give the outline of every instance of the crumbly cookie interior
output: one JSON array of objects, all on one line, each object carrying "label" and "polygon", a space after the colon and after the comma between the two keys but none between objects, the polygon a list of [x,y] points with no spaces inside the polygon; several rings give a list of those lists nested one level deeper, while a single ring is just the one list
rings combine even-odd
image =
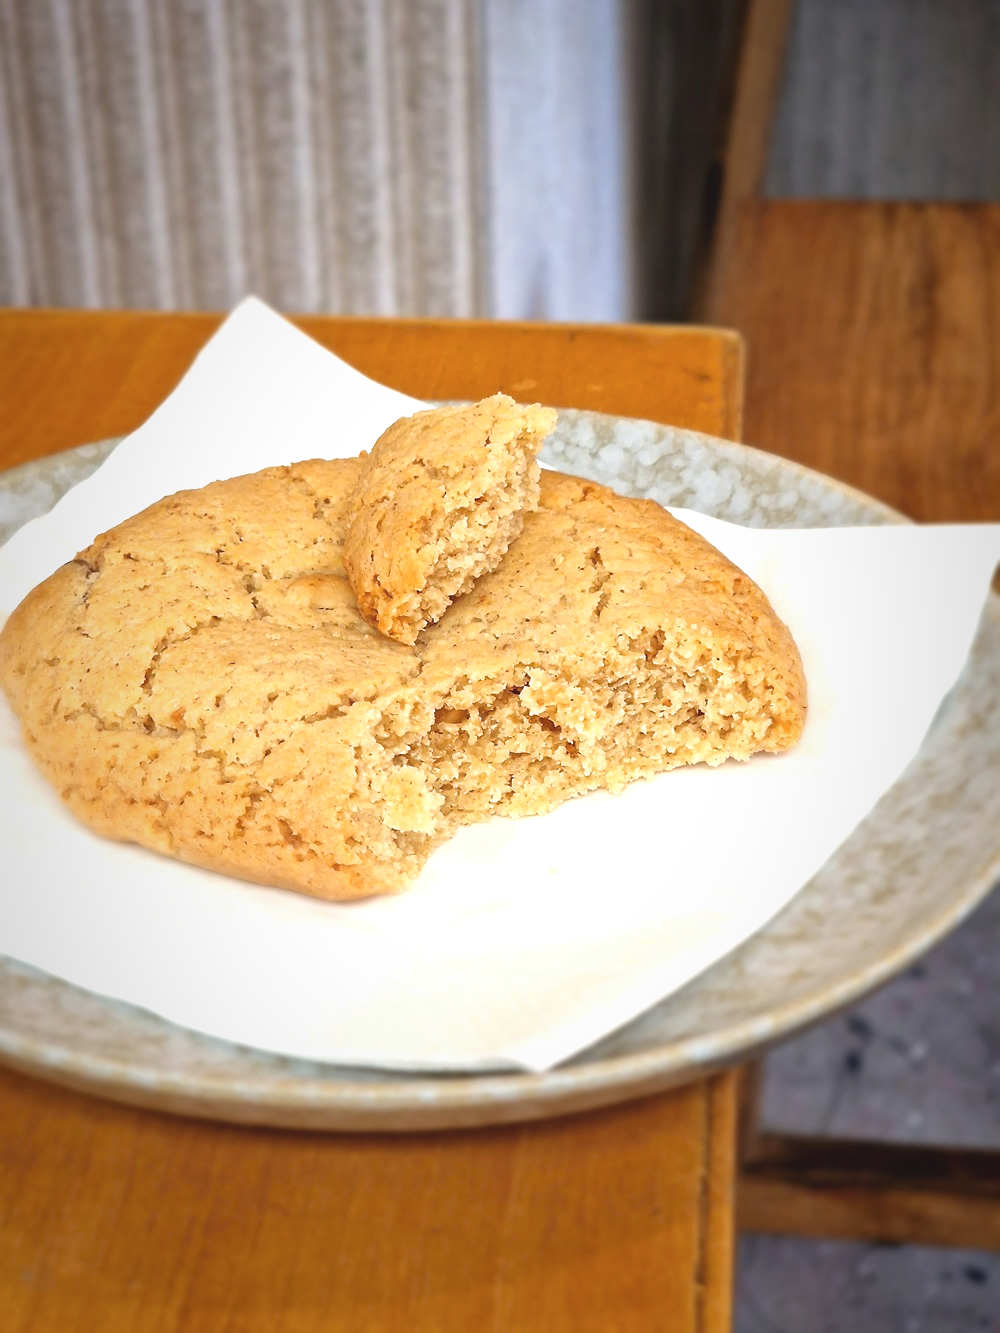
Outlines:
[{"label": "crumbly cookie interior", "polygon": [[761,683],[744,669],[723,670],[708,659],[703,647],[687,654],[685,645],[665,643],[661,634],[626,640],[588,678],[532,667],[456,684],[429,710],[385,709],[375,730],[373,752],[380,756],[387,825],[396,830],[399,853],[417,869],[428,849],[461,825],[500,815],[514,817],[549,812],[568,798],[599,788],[616,793],[635,780],[681,765],[701,762],[716,765],[728,758],[746,759],[756,751],[788,743],[791,728],[775,720],[754,690]]},{"label": "crumbly cookie interior", "polygon": [[651,502],[625,500],[594,484],[548,472],[542,477],[540,503],[502,561],[412,646],[389,641],[362,618],[341,561],[346,510],[360,463],[354,459],[300,463],[170,497],[109,532],[29,595],[0,634],[0,675],[36,762],[76,814],[96,830],[213,869],[335,900],[397,890],[413,880],[433,848],[465,822],[544,813],[568,798],[600,787],[612,791],[671,767],[784,749],[797,739],[804,720],[805,688],[796,647],[758,588],[708,544]]},{"label": "crumbly cookie interior", "polygon": [[428,553],[429,561],[423,587],[400,596],[395,615],[405,628],[398,636],[402,642],[413,642],[426,625],[436,623],[454,599],[470,590],[479,577],[495,568],[523,526],[525,513],[537,508],[539,489],[539,467],[523,436],[503,451],[492,450],[484,467],[483,494],[470,502],[454,504],[447,490],[440,492],[440,502],[414,524],[414,539]]}]

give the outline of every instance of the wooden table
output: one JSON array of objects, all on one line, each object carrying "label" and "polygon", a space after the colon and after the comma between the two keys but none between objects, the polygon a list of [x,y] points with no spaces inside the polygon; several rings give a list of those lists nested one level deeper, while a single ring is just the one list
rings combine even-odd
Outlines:
[{"label": "wooden table", "polygon": [[[292,1133],[198,1122],[122,1107],[0,1070],[0,1326],[6,1332],[277,1333],[530,1330],[720,1332],[730,1327],[734,1178],[734,1077],[728,1074],[598,1113],[511,1128],[399,1136]],[[421,398],[479,397],[502,389],[520,398],[653,418],[736,438],[740,429],[742,350],[737,337],[713,331],[312,318],[301,326],[367,373]],[[173,386],[218,322],[210,316],[122,313],[0,312],[0,468],[135,428]]]}]

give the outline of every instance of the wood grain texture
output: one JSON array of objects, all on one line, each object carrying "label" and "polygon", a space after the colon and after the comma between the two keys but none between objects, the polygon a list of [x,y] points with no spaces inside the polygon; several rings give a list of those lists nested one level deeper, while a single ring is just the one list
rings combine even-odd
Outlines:
[{"label": "wood grain texture", "polygon": [[[306,332],[369,375],[413,396],[428,398],[480,398],[501,390],[518,399],[653,419],[736,439],[741,431],[742,347],[736,335],[698,328],[433,321],[310,317],[296,320]],[[23,310],[0,313],[0,467],[135,429],[172,389],[220,322],[219,315]]]},{"label": "wood grain texture", "polygon": [[247,1330],[555,1330],[728,1329],[728,1246],[704,1244],[728,1209],[723,1164],[712,1157],[728,1127],[729,1079],[592,1115],[506,1130],[384,1137],[283,1133],[210,1125],[123,1108],[0,1071],[0,1305],[5,1333],[42,1329],[89,1333],[98,1310],[101,1333]]},{"label": "wood grain texture", "polygon": [[707,1330],[732,1333],[732,1286],[735,1261],[736,1225],[719,1225],[718,1219],[726,1219],[733,1207],[734,1184],[738,1171],[738,1071],[730,1071],[709,1083],[706,1143],[707,1158],[702,1178],[701,1209],[706,1235],[697,1273],[697,1304],[695,1326]]},{"label": "wood grain texture", "polygon": [[1000,207],[770,201],[741,205],[728,252],[719,255],[722,280],[708,314],[742,333],[749,347],[745,437],[753,444],[836,476],[922,521],[998,520],[1000,509]]},{"label": "wood grain texture", "polygon": [[742,1230],[797,1235],[1000,1251],[1000,1152],[879,1143],[864,1143],[825,1138],[766,1134],[758,1138],[753,1159],[743,1164],[738,1195],[738,1223]]},{"label": "wood grain texture", "polygon": [[692,309],[699,310],[714,303],[721,289],[722,271],[714,256],[728,254],[740,204],[759,195],[766,171],[794,8],[792,0],[745,0],[732,94],[720,156],[718,192],[715,215],[706,219],[706,242],[697,260],[690,287]]},{"label": "wood grain texture", "polygon": [[[735,1082],[731,1074],[598,1113],[508,1128],[444,1134],[379,1136],[291,1133],[197,1122],[126,1108],[0,1070],[0,1325],[6,1333],[218,1333],[327,1333],[399,1330],[612,1333],[663,1329],[724,1333],[731,1321]],[[647,416],[722,434],[738,434],[742,361],[739,339],[707,330],[456,324],[331,319],[302,321],[305,328],[369,373],[421,397],[475,397],[502,388],[521,397]],[[213,316],[0,312],[0,460],[8,465],[135,427],[170,389],[218,322]]]},{"label": "wood grain texture", "polygon": [[759,194],[764,180],[794,8],[793,0],[748,0],[724,163],[723,208]]}]

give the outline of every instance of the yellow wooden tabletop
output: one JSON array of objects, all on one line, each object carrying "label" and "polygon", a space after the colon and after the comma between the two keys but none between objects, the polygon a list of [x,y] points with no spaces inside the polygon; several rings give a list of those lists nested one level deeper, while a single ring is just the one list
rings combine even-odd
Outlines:
[{"label": "yellow wooden tabletop", "polygon": [[[299,1133],[198,1122],[120,1106],[0,1070],[0,1323],[5,1333],[308,1333],[529,1332],[659,1330],[720,1333],[731,1326],[735,1081],[729,1073],[608,1110],[529,1125],[473,1131],[393,1136]],[[740,429],[742,346],[731,333],[699,329],[310,318],[299,321],[309,333],[375,378],[421,398],[473,398],[504,390],[521,399],[650,418],[736,438]],[[133,429],[169,391],[219,322],[214,316],[122,312],[0,311],[0,468]]]}]

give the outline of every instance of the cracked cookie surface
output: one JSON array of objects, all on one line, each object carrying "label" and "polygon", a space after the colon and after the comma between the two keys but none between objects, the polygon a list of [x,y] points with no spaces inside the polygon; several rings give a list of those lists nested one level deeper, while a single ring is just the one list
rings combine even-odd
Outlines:
[{"label": "cracked cookie surface", "polygon": [[784,749],[796,740],[804,719],[805,687],[795,643],[755,584],[697,535],[652,502],[625,499],[595,484],[553,473],[542,474],[540,503],[501,562],[411,647],[387,640],[363,619],[345,574],[342,543],[359,459],[302,462],[171,496],[107,533],[28,595],[0,633],[0,675],[34,759],[74,812],[96,831],[233,875],[333,899],[399,890],[415,876],[432,849],[464,822],[541,813],[588,789],[620,790],[627,782],[682,764]]},{"label": "cracked cookie surface", "polygon": [[343,561],[364,617],[386,636],[411,645],[426,626],[437,622],[454,599],[470,590],[480,576],[496,568],[522,527],[525,514],[538,506],[540,469],[535,456],[556,422],[555,410],[537,405],[522,406],[501,393],[473,404],[427,410],[397,421],[382,435],[362,462],[348,509]]}]

